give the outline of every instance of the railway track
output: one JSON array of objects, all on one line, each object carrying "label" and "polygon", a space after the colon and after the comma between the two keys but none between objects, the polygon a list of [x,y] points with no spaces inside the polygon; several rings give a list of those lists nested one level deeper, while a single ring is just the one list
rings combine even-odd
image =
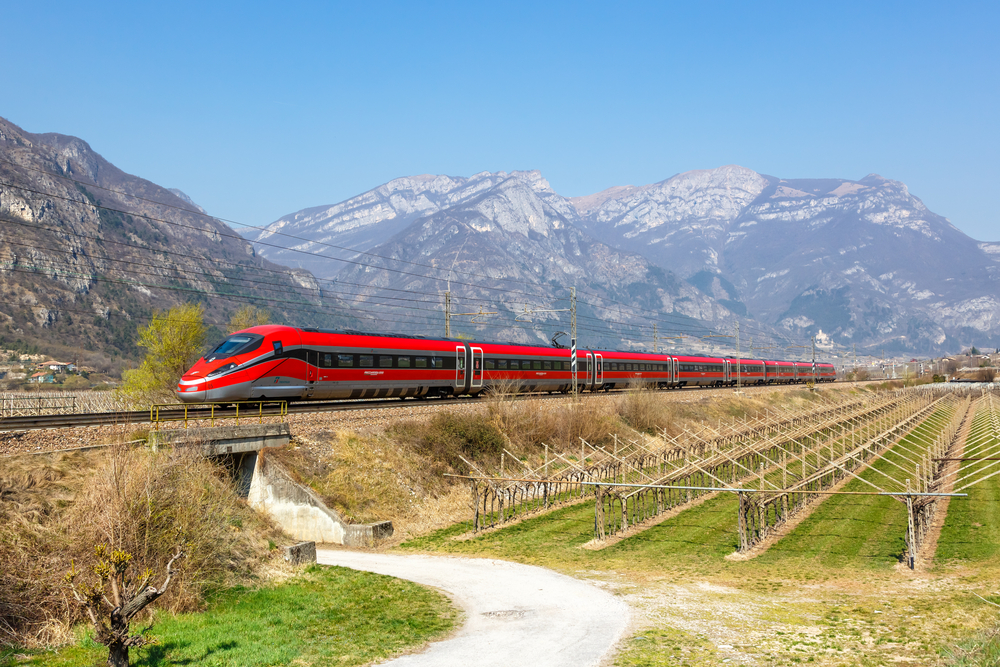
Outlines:
[{"label": "railway track", "polygon": [[[0,432],[112,425],[151,423],[150,410],[113,412],[11,416],[0,418]],[[411,407],[418,405],[432,406],[469,405],[480,400],[472,397],[395,400],[394,399],[291,403],[287,407],[287,414],[299,414]],[[700,388],[692,387],[663,393],[665,397],[701,396],[717,393],[731,394],[735,388]],[[266,405],[262,411],[242,409],[239,415],[240,419],[281,416],[281,405]],[[188,408],[187,416],[188,421],[203,421],[213,417],[211,408]],[[184,420],[184,408],[173,410],[159,410],[159,420],[163,422],[176,422]],[[773,385],[765,387],[744,388],[748,392],[800,388],[804,385]],[[231,419],[237,416],[236,408],[214,409],[215,419]],[[561,394],[529,395],[535,399],[556,399],[566,397]],[[582,394],[583,398],[605,395],[605,391],[592,394]],[[626,390],[615,390],[610,393],[618,393]]]}]

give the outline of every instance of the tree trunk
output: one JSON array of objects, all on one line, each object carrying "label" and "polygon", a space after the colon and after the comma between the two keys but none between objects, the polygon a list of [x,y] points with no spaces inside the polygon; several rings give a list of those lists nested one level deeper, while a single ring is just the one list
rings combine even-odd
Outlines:
[{"label": "tree trunk", "polygon": [[114,642],[108,646],[109,650],[109,654],[107,663],[108,667],[129,667],[129,648],[122,643]]}]

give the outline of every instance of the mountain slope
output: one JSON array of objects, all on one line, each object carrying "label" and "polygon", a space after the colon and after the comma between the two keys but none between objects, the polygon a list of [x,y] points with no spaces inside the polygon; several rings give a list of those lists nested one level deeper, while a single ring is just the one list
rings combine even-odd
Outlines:
[{"label": "mountain slope", "polygon": [[[31,134],[0,118],[0,285],[5,297],[0,305],[0,348],[19,344],[49,347],[57,343],[74,350],[92,350],[106,364],[118,356],[136,357],[135,329],[153,310],[189,300],[205,303],[209,320],[223,325],[232,311],[248,302],[268,308],[277,319],[312,321],[311,310],[343,312],[344,303],[321,297],[318,283],[306,271],[293,273],[255,255],[253,247],[218,220],[199,214],[197,208],[177,195],[146,180],[122,172],[77,138],[56,134]],[[319,319],[355,323],[355,319],[320,314]]]},{"label": "mountain slope", "polygon": [[[304,209],[281,218],[263,229],[248,229],[242,233],[248,240],[268,243],[272,247],[260,247],[261,254],[274,262],[307,269],[320,278],[334,278],[346,265],[337,259],[354,257],[356,252],[346,252],[325,245],[330,244],[359,251],[368,250],[403,230],[415,220],[470,201],[512,176],[530,185],[542,199],[548,201],[564,215],[571,213],[571,207],[550,188],[538,171],[531,172],[497,173],[482,172],[467,178],[427,175],[399,178],[341,203]],[[309,251],[330,259],[307,255],[298,251]]]},{"label": "mountain slope", "polygon": [[994,244],[979,244],[922,204],[903,184],[872,175],[856,182],[842,179],[776,179],[736,166],[688,173],[651,186],[620,188],[602,197],[573,199],[581,226],[611,244],[642,253],[661,266],[670,266],[739,313],[741,301],[752,315],[800,337],[822,331],[841,343],[928,352],[943,351],[976,340],[1000,340],[1000,269]]},{"label": "mountain slope", "polygon": [[[635,324],[643,326],[647,335],[652,311],[671,313],[679,329],[701,328],[692,318],[709,322],[731,321],[732,314],[690,285],[635,254],[614,249],[585,235],[545,199],[547,187],[534,172],[494,175],[497,184],[473,198],[417,220],[371,252],[385,259],[367,258],[374,266],[351,266],[337,277],[346,284],[366,285],[366,294],[374,296],[378,290],[393,289],[424,295],[426,305],[433,310],[440,301],[439,294],[450,287],[456,303],[455,312],[497,311],[497,316],[477,318],[489,327],[475,327],[466,315],[454,329],[462,334],[484,329],[492,339],[528,342],[546,341],[557,330],[569,330],[567,313],[535,313],[529,325],[514,322],[526,310],[556,310],[568,307],[568,286],[577,286],[581,336],[590,345],[610,347],[632,344],[648,348],[652,340],[636,338]],[[418,276],[377,271],[381,266],[401,266],[400,260],[425,267]],[[410,316],[431,333],[440,334],[440,316],[423,314]]]}]

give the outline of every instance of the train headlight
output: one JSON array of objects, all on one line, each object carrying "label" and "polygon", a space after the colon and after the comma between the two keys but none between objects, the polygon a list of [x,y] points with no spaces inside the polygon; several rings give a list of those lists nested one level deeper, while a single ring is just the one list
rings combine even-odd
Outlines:
[{"label": "train headlight", "polygon": [[236,368],[237,364],[233,363],[229,363],[207,374],[207,378],[217,377],[226,373]]}]

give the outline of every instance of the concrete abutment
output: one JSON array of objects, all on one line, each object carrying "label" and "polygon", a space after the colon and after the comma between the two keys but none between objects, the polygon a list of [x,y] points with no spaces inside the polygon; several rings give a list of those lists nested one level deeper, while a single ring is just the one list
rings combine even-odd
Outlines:
[{"label": "concrete abutment", "polygon": [[230,471],[238,493],[255,509],[270,516],[286,533],[303,542],[329,543],[355,547],[371,547],[394,534],[391,521],[368,524],[352,524],[347,522],[334,510],[328,507],[314,491],[298,483],[274,458],[267,455],[267,450],[288,445],[292,435],[287,423],[180,429],[152,432],[149,439],[150,446],[198,446],[204,456],[222,459]]}]

